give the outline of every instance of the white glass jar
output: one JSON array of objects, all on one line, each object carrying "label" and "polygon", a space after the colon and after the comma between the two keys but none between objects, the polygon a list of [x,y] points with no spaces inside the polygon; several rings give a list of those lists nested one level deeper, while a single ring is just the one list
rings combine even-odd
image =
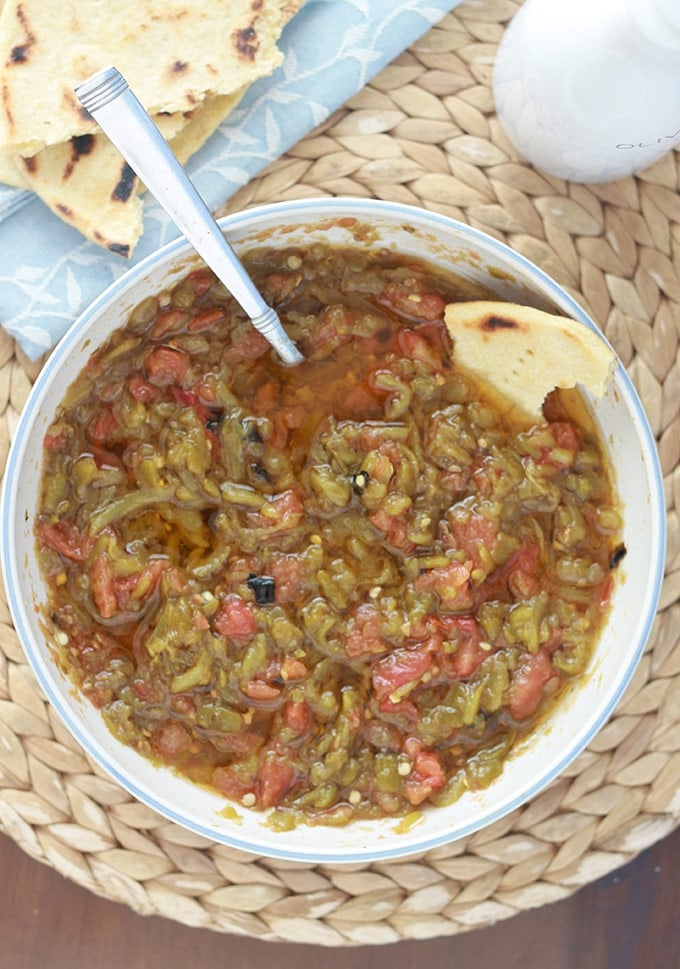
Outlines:
[{"label": "white glass jar", "polygon": [[537,168],[574,182],[606,182],[630,175],[654,162],[680,141],[680,0],[526,0],[508,27],[500,45],[494,67],[493,88],[498,121],[517,150]]}]

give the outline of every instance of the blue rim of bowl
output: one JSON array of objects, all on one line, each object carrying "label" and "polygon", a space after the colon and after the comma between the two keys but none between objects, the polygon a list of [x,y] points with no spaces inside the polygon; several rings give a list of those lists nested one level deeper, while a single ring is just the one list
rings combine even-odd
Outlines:
[{"label": "blue rim of bowl", "polygon": [[[651,474],[654,493],[651,497],[659,511],[656,535],[651,537],[657,550],[651,582],[647,586],[646,620],[625,672],[596,719],[582,735],[576,735],[559,760],[533,782],[480,820],[471,821],[457,828],[400,845],[355,853],[338,853],[274,847],[234,836],[196,821],[162,801],[110,761],[109,757],[82,729],[51,683],[33,646],[24,603],[17,594],[14,579],[20,567],[14,556],[13,525],[17,490],[11,488],[18,469],[32,410],[40,403],[44,387],[80,337],[81,331],[123,287],[137,280],[154,265],[184,249],[190,254],[193,250],[182,236],[141,260],[105,289],[80,315],[55,348],[37,378],[17,424],[4,475],[0,511],[3,539],[0,560],[5,580],[8,604],[23,650],[44,693],[78,743],[120,786],[160,815],[212,841],[261,856],[318,864],[347,864],[388,860],[428,851],[473,834],[527,803],[563,772],[605,724],[627,688],[648,641],[660,597],[664,574],[666,526],[663,483],[654,437],[639,396],[621,362],[616,375],[635,420]],[[347,214],[348,205],[354,210],[366,209],[366,215],[402,216],[405,221],[422,220],[461,232],[487,249],[498,252],[520,272],[530,275],[564,312],[585,323],[607,342],[605,337],[577,302],[540,268],[502,242],[466,224],[443,215],[410,205],[349,197],[310,199],[262,205],[218,220],[224,234],[246,223],[249,229],[274,213],[294,212],[296,220],[306,214],[322,217],[328,212]]]}]

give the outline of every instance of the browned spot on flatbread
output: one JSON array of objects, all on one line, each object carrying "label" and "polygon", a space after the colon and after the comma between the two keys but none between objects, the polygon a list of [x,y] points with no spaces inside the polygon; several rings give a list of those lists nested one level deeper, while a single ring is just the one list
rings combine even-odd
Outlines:
[{"label": "browned spot on flatbread", "polygon": [[62,180],[67,180],[72,174],[80,158],[89,155],[93,151],[95,143],[95,139],[93,134],[83,134],[85,135],[75,136],[71,139],[71,156],[64,170]]},{"label": "browned spot on flatbread", "polygon": [[136,177],[134,172],[126,162],[122,167],[120,177],[111,195],[112,200],[124,203],[128,201],[135,187],[136,181]]},{"label": "browned spot on flatbread", "polygon": [[259,48],[259,39],[253,22],[247,27],[241,29],[234,32],[232,36],[235,48],[239,55],[244,59],[254,61]]},{"label": "browned spot on flatbread", "polygon": [[181,74],[186,71],[188,67],[188,63],[184,61],[175,60],[171,66],[171,73],[176,74]]},{"label": "browned spot on flatbread", "polygon": [[502,317],[494,316],[489,316],[482,321],[479,328],[487,332],[493,332],[498,330],[521,329],[521,327],[516,321]]},{"label": "browned spot on flatbread", "polygon": [[30,48],[26,45],[15,45],[10,52],[10,63],[19,63],[27,61]]},{"label": "browned spot on flatbread", "polygon": [[73,218],[73,212],[71,208],[66,205],[62,203],[57,203],[56,206],[57,210],[64,216],[67,218]]},{"label": "browned spot on flatbread", "polygon": [[112,242],[107,245],[108,250],[115,254],[120,255],[126,258],[130,255],[130,246],[127,244],[123,244]]},{"label": "browned spot on flatbread", "polygon": [[149,20],[159,22],[166,21],[178,21],[188,16],[190,11],[185,8],[181,8],[173,11],[164,11],[161,13],[150,14]]},{"label": "browned spot on flatbread", "polygon": [[8,126],[10,130],[14,127],[14,119],[10,104],[10,96],[8,88],[5,83],[2,87],[2,98],[3,110],[8,122]]},{"label": "browned spot on flatbread", "polygon": [[62,91],[62,101],[69,111],[75,115],[80,119],[86,121],[94,121],[91,115],[80,103],[77,99],[74,92],[65,87]]},{"label": "browned spot on flatbread", "polygon": [[24,36],[22,43],[15,45],[11,51],[7,66],[10,66],[24,63],[29,60],[31,48],[35,42],[35,36],[29,27],[29,23],[22,5],[18,5],[16,12],[17,16],[23,30]]},{"label": "browned spot on flatbread", "polygon": [[72,153],[74,157],[79,157],[90,154],[93,150],[95,143],[95,139],[93,134],[90,133],[72,137]]},{"label": "browned spot on flatbread", "polygon": [[23,164],[28,173],[34,174],[37,168],[37,160],[35,156],[30,157],[26,157],[22,159]]}]

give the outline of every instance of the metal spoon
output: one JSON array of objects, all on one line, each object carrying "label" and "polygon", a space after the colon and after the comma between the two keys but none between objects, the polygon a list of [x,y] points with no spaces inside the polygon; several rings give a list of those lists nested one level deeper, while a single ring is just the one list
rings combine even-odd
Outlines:
[{"label": "metal spoon", "polygon": [[91,114],[114,145],[207,264],[224,284],[250,318],[253,325],[266,339],[286,364],[298,364],[304,359],[292,340],[288,337],[275,310],[266,304],[243,266],[223,235],[209,210],[149,115],[116,67],[109,67],[95,73],[75,88],[75,92],[84,108]]}]

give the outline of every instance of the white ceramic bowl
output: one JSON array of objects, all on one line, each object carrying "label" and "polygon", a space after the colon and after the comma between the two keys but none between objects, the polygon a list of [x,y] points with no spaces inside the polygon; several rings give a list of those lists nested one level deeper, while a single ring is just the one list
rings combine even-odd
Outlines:
[{"label": "white ceramic bowl", "polygon": [[[180,278],[197,260],[185,241],[177,239],[121,277],[86,310],[61,341],[40,374],[18,424],[5,475],[2,511],[2,562],[10,607],[25,653],[47,697],[86,752],[136,798],[164,816],[210,839],[258,854],[319,863],[365,862],[422,852],[467,835],[505,815],[539,793],[579,754],[611,715],[641,657],[654,617],[663,575],[665,526],[662,481],[654,442],[642,406],[622,366],[605,398],[592,404],[616,472],[616,485],[623,504],[625,556],[608,620],[587,675],[563,699],[545,725],[513,751],[500,778],[481,793],[468,793],[450,807],[425,810],[413,826],[401,826],[394,819],[356,822],[342,828],[302,827],[283,833],[270,830],[259,813],[237,806],[238,819],[224,817],[225,799],[152,764],[111,737],[95,707],[80,699],[53,663],[37,606],[47,599],[37,560],[32,524],[39,497],[43,437],[67,386],[74,380],[95,348],[124,322],[137,303]],[[518,254],[483,233],[432,212],[374,200],[332,199],[282,203],[251,210],[223,219],[222,227],[237,251],[254,244],[304,245],[315,239],[340,243],[355,243],[341,220],[352,217],[372,226],[371,245],[387,246],[427,259],[487,285],[501,298],[569,315],[596,329],[578,305],[550,278]]]}]

